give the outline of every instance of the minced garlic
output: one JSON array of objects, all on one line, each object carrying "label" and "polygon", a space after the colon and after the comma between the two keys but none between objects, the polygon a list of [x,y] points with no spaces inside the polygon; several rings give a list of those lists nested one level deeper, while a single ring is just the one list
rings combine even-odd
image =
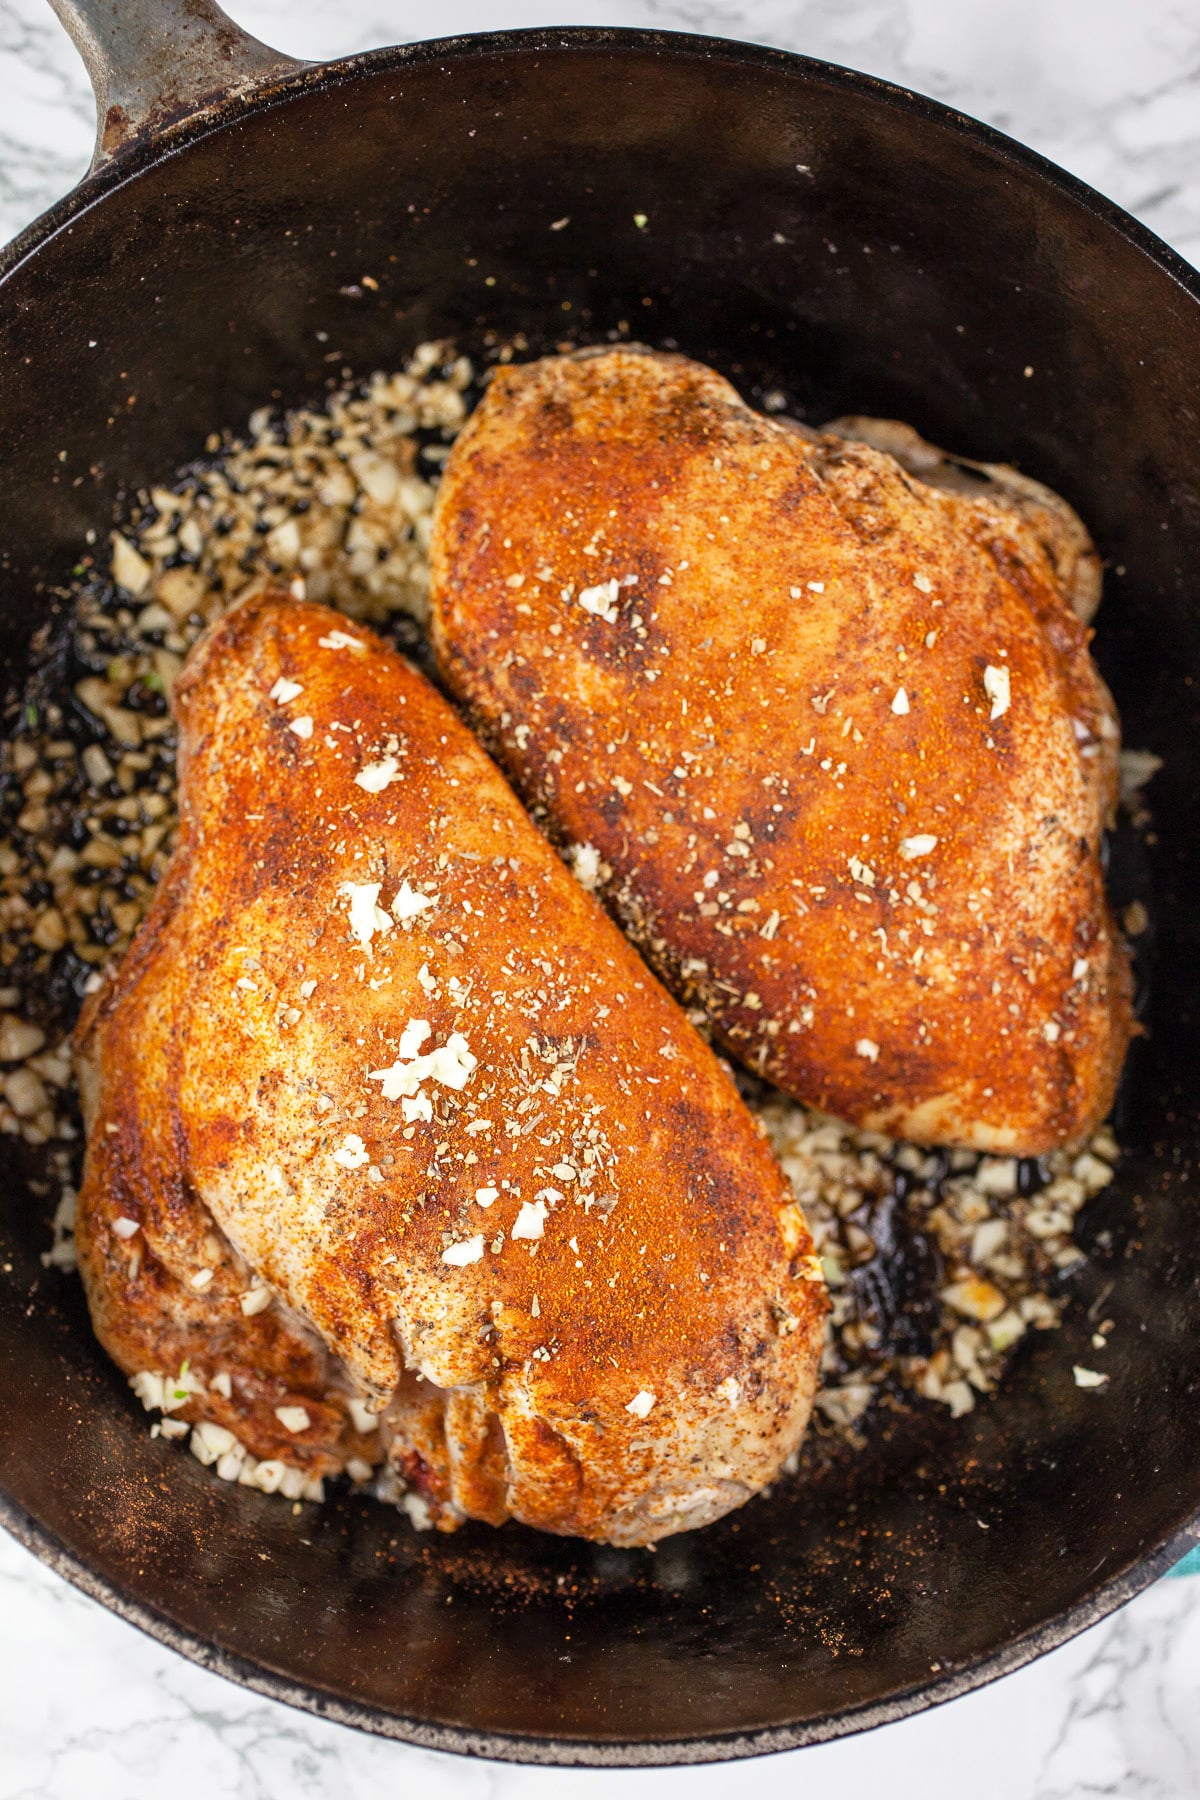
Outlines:
[{"label": "minced garlic", "polygon": [[352,1133],[346,1135],[340,1148],[332,1153],[332,1160],[344,1168],[351,1170],[366,1166],[371,1160],[361,1137]]},{"label": "minced garlic", "polygon": [[983,685],[991,703],[990,720],[995,721],[1005,714],[1009,709],[1011,701],[1011,681],[1009,668],[988,664],[984,670]]},{"label": "minced garlic", "polygon": [[355,783],[365,791],[371,794],[382,792],[390,783],[400,780],[400,766],[397,758],[393,755],[386,755],[377,761],[367,764],[354,777]]},{"label": "minced garlic", "polygon": [[442,1262],[455,1267],[465,1267],[481,1260],[484,1253],[484,1243],[482,1234],[477,1234],[470,1238],[450,1245],[443,1251]]},{"label": "minced garlic", "polygon": [[347,896],[350,902],[349,919],[352,933],[364,947],[368,947],[376,931],[385,932],[392,930],[393,919],[378,905],[381,883],[365,883],[343,882],[338,889],[338,894]]}]

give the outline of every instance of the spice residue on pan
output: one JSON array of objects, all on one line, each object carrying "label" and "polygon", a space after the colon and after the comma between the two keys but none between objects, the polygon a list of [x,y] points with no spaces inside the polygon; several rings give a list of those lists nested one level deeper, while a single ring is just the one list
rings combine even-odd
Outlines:
[{"label": "spice residue on pan", "polygon": [[[437,473],[466,414],[475,371],[446,344],[423,345],[401,373],[373,376],[362,390],[336,390],[319,409],[253,414],[244,438],[209,439],[206,460],[134,499],[109,543],[91,546],[62,595],[67,628],[40,650],[4,758],[0,821],[0,1132],[19,1136],[47,1159],[36,1198],[55,1214],[49,1264],[70,1268],[72,1211],[81,1145],[66,1042],[81,997],[101,964],[126,949],[171,852],[176,824],[171,685],[197,635],[255,580],[283,578],[298,593],[384,627],[425,666],[426,552]],[[1078,1211],[1111,1180],[1117,1145],[1105,1126],[1082,1154],[1057,1153],[1036,1165],[966,1152],[930,1152],[841,1126],[750,1082],[750,1098],[809,1218],[834,1299],[817,1425],[854,1438],[874,1403],[934,1402],[959,1417],[995,1387],[1015,1346],[1027,1332],[1055,1327],[1066,1303],[1064,1278],[1084,1260],[1072,1236]],[[1155,760],[1135,751],[1124,758],[1129,799],[1154,771]],[[1125,913],[1127,931],[1146,928],[1145,908],[1137,901]]]}]

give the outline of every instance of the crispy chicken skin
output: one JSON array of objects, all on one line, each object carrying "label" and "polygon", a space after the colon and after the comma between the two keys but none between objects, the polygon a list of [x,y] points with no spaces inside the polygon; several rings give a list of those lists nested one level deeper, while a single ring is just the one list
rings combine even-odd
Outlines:
[{"label": "crispy chicken skin", "polygon": [[910,426],[898,421],[852,415],[830,421],[824,428],[824,435],[856,440],[888,454],[921,483],[987,501],[1019,517],[1039,543],[1070,606],[1084,624],[1089,624],[1098,608],[1102,590],[1102,563],[1089,534],[1075,511],[1051,489],[1006,465],[980,462],[951,454],[928,443]]},{"label": "crispy chicken skin", "polygon": [[793,1095],[858,1124],[915,1140],[1030,1155],[1081,1139],[1108,1111],[1131,1030],[1128,959],[1104,898],[1101,833],[1114,803],[1118,725],[1079,616],[1096,604],[1096,557],[1074,513],[1047,490],[993,465],[970,473],[888,421],[845,421],[860,437],[877,428],[931,477],[919,480],[885,450],[756,415],[718,374],[682,357],[621,348],[501,368],[454,447],[438,494],[431,551],[434,640],[442,671],[525,798],[598,877],[611,907],[676,994],[705,1011],[728,1049]]},{"label": "crispy chicken skin", "polygon": [[[828,1301],[802,1215],[728,1075],[599,907],[569,874],[481,749],[430,684],[370,632],[324,609],[267,592],[237,606],[197,646],[175,689],[180,728],[181,840],[154,904],[124,963],[88,1003],[76,1037],[89,1139],[76,1233],[97,1334],[124,1370],[190,1368],[201,1389],[180,1416],[225,1424],[255,1456],[283,1458],[319,1473],[386,1454],[447,1529],[466,1516],[635,1545],[717,1518],[771,1480],[802,1435],[812,1403]],[[272,1305],[247,1318],[241,1305],[255,1275],[271,1286]],[[356,1432],[351,1397],[380,1414],[379,1430]],[[311,1423],[292,1433],[276,1408],[302,1407]]]}]

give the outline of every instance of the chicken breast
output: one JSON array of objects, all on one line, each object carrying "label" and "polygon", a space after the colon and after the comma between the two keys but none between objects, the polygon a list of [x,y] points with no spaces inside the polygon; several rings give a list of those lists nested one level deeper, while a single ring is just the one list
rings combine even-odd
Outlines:
[{"label": "chicken breast", "polygon": [[1049,561],[1060,589],[1078,618],[1087,626],[1095,615],[1102,596],[1102,563],[1088,532],[1076,512],[1051,489],[1007,465],[981,462],[948,453],[924,440],[911,426],[895,420],[849,415],[830,421],[814,439],[819,442],[821,435],[857,440],[889,455],[921,483],[988,502],[1023,521]]},{"label": "chicken breast", "polygon": [[87,1005],[76,1040],[89,1136],[76,1239],[97,1333],[121,1367],[177,1390],[176,1416],[232,1432],[239,1454],[299,1466],[311,1477],[384,1458],[439,1524],[506,1519],[619,1544],[641,1544],[721,1516],[775,1476],[803,1433],[813,1397],[828,1302],[804,1219],[728,1074],[526,816],[502,778],[435,689],[370,632],[322,609],[270,592],[241,603],[198,644],[175,689],[180,728],[181,838],[152,909],[123,964]]},{"label": "chicken breast", "polygon": [[1108,1111],[1131,1030],[1129,963],[1105,899],[1099,851],[1114,800],[1118,724],[1079,615],[1095,603],[1096,556],[1071,510],[1036,484],[990,465],[972,482],[901,426],[892,440],[931,475],[918,480],[885,450],[756,415],[718,374],[685,358],[620,348],[501,368],[452,451],[437,500],[431,552],[434,639],[442,671],[517,785],[675,992],[710,1021],[724,1045],[790,1094],[857,1124],[921,1142],[1031,1155],[1082,1139]]}]

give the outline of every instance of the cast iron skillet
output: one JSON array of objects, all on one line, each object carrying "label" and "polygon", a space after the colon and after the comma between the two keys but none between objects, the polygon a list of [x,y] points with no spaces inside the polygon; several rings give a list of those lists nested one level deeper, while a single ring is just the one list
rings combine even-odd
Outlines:
[{"label": "cast iron skillet", "polygon": [[603,30],[521,32],[389,50],[314,70],[242,39],[207,0],[56,0],[98,77],[101,163],[79,189],[13,246],[0,268],[0,646],[14,680],[89,527],[103,533],[120,488],[160,477],[259,404],[316,395],[330,372],[391,367],[421,338],[526,332],[533,347],[620,330],[712,361],[754,398],[770,385],[813,421],[850,409],[897,415],[965,454],[1014,460],[1072,498],[1112,564],[1097,646],[1133,743],[1163,755],[1151,857],[1158,960],[1150,1018],[1123,1096],[1121,1176],[1082,1227],[1096,1260],[1089,1299],[1116,1321],[1104,1393],[1079,1391],[1071,1364],[1094,1361],[1085,1309],[1029,1346],[1003,1398],[956,1426],[889,1437],[855,1468],[777,1491],[707,1531],[637,1554],[482,1527],[431,1542],[379,1506],[343,1499],[317,1512],[227,1487],[160,1442],[91,1338],[76,1282],[40,1267],[47,1223],[15,1160],[4,1170],[0,1214],[0,1508],[16,1536],[87,1592],[207,1667],[329,1717],[430,1746],[529,1761],[606,1764],[701,1761],[802,1745],[903,1716],[1016,1667],[1107,1613],[1162,1571],[1197,1535],[1200,1500],[1200,1233],[1195,1229],[1200,838],[1193,816],[1200,690],[1200,439],[1194,397],[1200,358],[1200,290],[1194,273],[1117,209],[1013,143],[924,99],[816,62],[716,40]]}]

